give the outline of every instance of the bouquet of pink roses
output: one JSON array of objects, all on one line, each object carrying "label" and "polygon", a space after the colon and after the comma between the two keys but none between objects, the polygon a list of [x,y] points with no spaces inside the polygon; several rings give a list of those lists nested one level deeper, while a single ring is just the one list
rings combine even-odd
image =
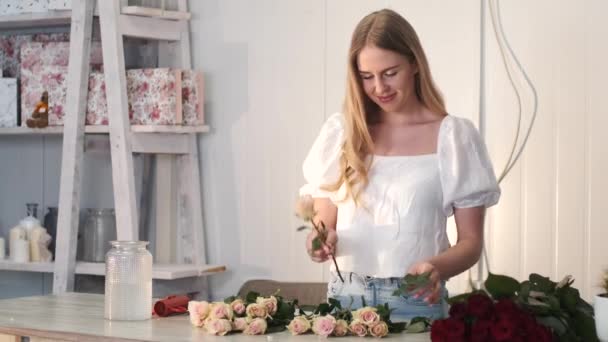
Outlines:
[{"label": "bouquet of pink roses", "polygon": [[270,332],[283,331],[285,327],[294,317],[295,307],[298,301],[285,301],[281,296],[275,295],[264,297],[255,292],[249,292],[245,299],[234,296],[226,298],[223,302],[189,301],[188,310],[191,322],[194,326],[202,328],[210,335],[225,335],[230,332],[241,332],[248,335],[261,335]]},{"label": "bouquet of pink roses", "polygon": [[[339,337],[349,335],[364,337],[366,336],[381,337],[387,336],[390,333],[399,333],[406,330],[407,323],[393,323],[390,319],[390,314],[391,310],[387,304],[374,307],[364,305],[363,307],[353,311],[349,308],[342,308],[340,302],[334,299],[330,298],[327,303],[320,304],[312,313],[308,315],[301,312],[293,318],[287,327],[290,332],[294,335],[306,334],[311,332],[322,337],[334,336]],[[421,318],[413,319],[410,326],[417,327],[422,323],[425,331],[429,324],[428,320]],[[410,332],[421,332],[414,329]]]}]

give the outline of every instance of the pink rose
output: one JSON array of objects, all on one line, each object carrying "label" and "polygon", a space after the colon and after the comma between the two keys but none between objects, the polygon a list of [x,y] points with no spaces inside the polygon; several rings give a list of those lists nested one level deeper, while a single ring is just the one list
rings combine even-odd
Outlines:
[{"label": "pink rose", "polygon": [[360,337],[362,337],[366,336],[367,332],[367,328],[364,322],[363,322],[359,319],[355,319],[350,323],[349,328],[349,330],[354,334]]},{"label": "pink rose", "polygon": [[269,315],[273,315],[276,313],[277,309],[277,305],[278,305],[276,297],[272,296],[268,297],[259,297],[255,300],[257,304],[261,304],[265,306]]},{"label": "pink rose", "polygon": [[379,322],[372,323],[369,327],[370,334],[375,337],[383,337],[387,335],[388,333],[388,325],[383,321],[377,321]]},{"label": "pink rose", "polygon": [[226,319],[231,320],[233,317],[233,313],[232,309],[229,304],[228,304],[221,302],[215,302],[211,304],[211,305],[209,317],[216,319]]},{"label": "pink rose", "polygon": [[307,331],[311,329],[311,325],[307,318],[304,316],[296,316],[290,323],[287,327],[290,332],[294,335],[298,335],[306,333]]},{"label": "pink rose", "polygon": [[348,323],[344,320],[337,320],[336,325],[333,332],[333,335],[339,337],[345,336],[348,332]]},{"label": "pink rose", "polygon": [[209,319],[205,325],[205,330],[208,334],[222,336],[232,330],[232,326],[230,321],[226,319]]},{"label": "pink rose", "polygon": [[188,309],[190,320],[193,325],[198,327],[202,327],[205,319],[208,317],[210,310],[210,304],[205,301],[188,301]]},{"label": "pink rose", "polygon": [[233,311],[236,315],[241,316],[245,313],[246,307],[242,299],[237,299],[233,301],[232,302],[230,305]]},{"label": "pink rose", "polygon": [[247,316],[253,318],[264,318],[264,319],[268,316],[268,312],[266,306],[256,303],[252,303],[247,306],[246,311]]},{"label": "pink rose", "polygon": [[312,329],[314,333],[323,337],[329,336],[334,330],[336,326],[336,319],[331,315],[327,315],[325,316],[321,316],[314,318],[313,322]]},{"label": "pink rose", "polygon": [[356,310],[353,314],[353,319],[359,319],[366,324],[369,325],[376,322],[380,321],[380,318],[376,311],[377,311],[377,309],[372,307],[363,307],[363,308]]},{"label": "pink rose", "polygon": [[254,318],[243,332],[244,334],[249,335],[260,335],[264,334],[267,328],[267,323],[265,319],[259,318]]},{"label": "pink rose", "polygon": [[248,324],[247,319],[246,317],[239,317],[235,318],[232,324],[233,330],[238,331],[243,331],[247,328]]}]

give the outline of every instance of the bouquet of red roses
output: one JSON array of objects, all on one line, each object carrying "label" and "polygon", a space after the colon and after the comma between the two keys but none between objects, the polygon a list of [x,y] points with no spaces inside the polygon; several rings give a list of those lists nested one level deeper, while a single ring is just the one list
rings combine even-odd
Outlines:
[{"label": "bouquet of red roses", "polygon": [[478,341],[482,342],[491,341],[553,341],[553,333],[546,327],[538,323],[532,314],[516,305],[512,299],[502,299],[496,302],[483,292],[479,292],[469,296],[466,300],[452,304],[449,313],[449,318],[434,321],[431,327],[431,340],[456,342],[461,341]]}]

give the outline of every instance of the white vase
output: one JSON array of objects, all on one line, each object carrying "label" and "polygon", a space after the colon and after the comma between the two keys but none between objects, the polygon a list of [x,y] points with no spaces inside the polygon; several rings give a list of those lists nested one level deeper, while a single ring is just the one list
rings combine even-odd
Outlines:
[{"label": "white vase", "polygon": [[596,295],[594,304],[595,322],[598,338],[603,342],[608,342],[608,296]]}]

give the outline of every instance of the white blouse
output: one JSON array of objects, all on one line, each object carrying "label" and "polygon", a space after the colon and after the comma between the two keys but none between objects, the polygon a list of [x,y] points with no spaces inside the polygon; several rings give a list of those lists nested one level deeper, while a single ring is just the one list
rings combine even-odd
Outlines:
[{"label": "white blouse", "polygon": [[369,184],[361,193],[363,206],[357,207],[351,197],[344,200],[345,185],[335,192],[324,191],[322,187],[336,182],[339,177],[339,166],[344,138],[344,119],[342,114],[336,113],[326,121],[303,164],[304,176],[307,182],[300,190],[300,195],[330,198],[338,208],[337,227],[338,240],[336,259],[341,271],[383,278],[404,276],[411,265],[432,257],[450,247],[446,231],[446,219],[453,214],[453,208],[463,208],[481,206],[488,207],[498,203],[500,192],[486,148],[474,125],[468,120],[450,115],[443,119],[439,130],[437,153],[412,156],[389,156],[373,155],[369,174]]}]

